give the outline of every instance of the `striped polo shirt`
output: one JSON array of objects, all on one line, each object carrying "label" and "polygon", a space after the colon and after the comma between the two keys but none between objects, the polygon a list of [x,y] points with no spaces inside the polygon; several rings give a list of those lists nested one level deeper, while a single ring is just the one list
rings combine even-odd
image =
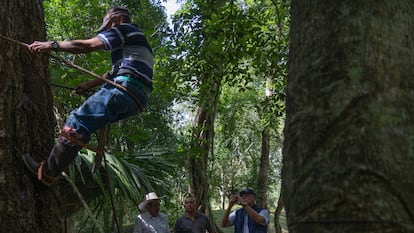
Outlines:
[{"label": "striped polo shirt", "polygon": [[106,50],[110,50],[113,69],[118,66],[118,70],[117,74],[128,73],[133,75],[139,77],[142,82],[152,88],[153,69],[154,63],[152,50],[144,34],[136,25],[123,23],[102,32],[97,35],[97,38],[101,40],[105,45]]}]

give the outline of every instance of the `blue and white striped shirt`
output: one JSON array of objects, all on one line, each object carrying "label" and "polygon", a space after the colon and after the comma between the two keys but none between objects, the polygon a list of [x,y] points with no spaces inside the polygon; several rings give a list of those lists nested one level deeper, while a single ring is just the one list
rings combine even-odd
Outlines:
[{"label": "blue and white striped shirt", "polygon": [[136,25],[123,23],[102,32],[97,35],[97,38],[101,40],[105,45],[106,50],[110,50],[111,56],[111,62],[114,70],[117,70],[117,74],[125,73],[129,73],[139,77],[142,82],[152,88],[153,69],[154,63],[152,50],[144,34]]}]

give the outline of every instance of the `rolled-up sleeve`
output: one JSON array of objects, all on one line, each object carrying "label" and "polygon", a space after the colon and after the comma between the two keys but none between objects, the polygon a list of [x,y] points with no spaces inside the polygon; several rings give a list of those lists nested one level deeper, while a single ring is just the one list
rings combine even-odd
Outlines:
[{"label": "rolled-up sleeve", "polygon": [[259,215],[263,217],[265,220],[265,224],[262,225],[266,225],[269,224],[270,220],[270,215],[268,210],[266,209],[262,209],[259,213]]}]

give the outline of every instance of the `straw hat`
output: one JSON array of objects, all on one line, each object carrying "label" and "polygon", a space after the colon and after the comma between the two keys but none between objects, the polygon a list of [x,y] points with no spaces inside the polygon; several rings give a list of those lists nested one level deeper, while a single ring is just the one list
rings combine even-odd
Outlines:
[{"label": "straw hat", "polygon": [[145,210],[145,208],[146,204],[150,202],[152,200],[160,200],[160,199],[155,192],[150,192],[145,195],[145,197],[144,201],[141,202],[138,206],[139,209],[143,211]]}]

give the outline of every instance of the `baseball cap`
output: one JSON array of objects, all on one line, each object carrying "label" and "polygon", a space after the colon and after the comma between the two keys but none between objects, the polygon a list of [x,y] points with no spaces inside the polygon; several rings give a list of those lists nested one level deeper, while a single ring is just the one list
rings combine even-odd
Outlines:
[{"label": "baseball cap", "polygon": [[256,196],[256,193],[251,189],[247,188],[245,189],[244,189],[240,191],[240,195],[246,194],[250,194]]},{"label": "baseball cap", "polygon": [[116,7],[111,7],[107,12],[103,20],[103,22],[99,29],[98,28],[98,33],[99,33],[105,30],[108,25],[114,17],[118,16],[122,16],[128,18],[129,18],[129,22],[130,20],[130,14],[127,8],[123,7],[115,6]]}]

